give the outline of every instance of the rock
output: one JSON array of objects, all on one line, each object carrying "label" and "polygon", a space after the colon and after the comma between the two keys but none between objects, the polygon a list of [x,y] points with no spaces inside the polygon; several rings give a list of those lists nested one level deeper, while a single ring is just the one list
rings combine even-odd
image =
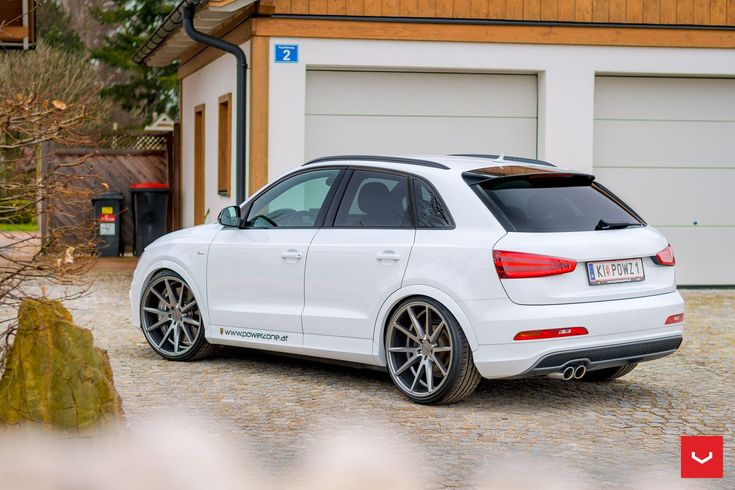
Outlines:
[{"label": "rock", "polygon": [[121,420],[123,416],[121,400],[113,384],[113,376],[107,352],[94,346],[92,332],[74,324],[70,313],[59,301],[39,300],[25,300],[19,310],[18,327],[13,345],[7,355],[6,368],[0,383],[0,424],[17,425],[36,423],[48,428],[77,431],[99,427],[101,423]]}]

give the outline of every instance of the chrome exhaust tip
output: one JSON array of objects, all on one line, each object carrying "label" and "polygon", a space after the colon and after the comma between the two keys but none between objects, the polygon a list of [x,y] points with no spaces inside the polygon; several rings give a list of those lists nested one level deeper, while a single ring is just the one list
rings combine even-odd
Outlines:
[{"label": "chrome exhaust tip", "polygon": [[571,380],[574,376],[575,372],[575,367],[569,366],[561,372],[557,372],[548,374],[547,376],[554,379],[558,379],[562,380],[567,381]]},{"label": "chrome exhaust tip", "polygon": [[583,378],[586,373],[586,366],[584,365],[578,365],[574,370],[574,379],[580,380],[579,379]]}]

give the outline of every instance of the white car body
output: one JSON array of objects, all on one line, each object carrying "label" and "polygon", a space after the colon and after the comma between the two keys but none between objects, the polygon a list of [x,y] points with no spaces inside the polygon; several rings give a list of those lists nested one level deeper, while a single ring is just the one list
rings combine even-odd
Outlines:
[{"label": "white car body", "polygon": [[[684,323],[664,324],[669,316],[683,313],[683,301],[676,289],[674,267],[659,266],[650,259],[669,245],[665,237],[649,226],[626,229],[567,233],[509,233],[464,181],[462,173],[479,168],[515,164],[473,157],[433,156],[416,158],[439,163],[448,169],[378,159],[334,159],[301,167],[294,172],[333,167],[382,169],[414,175],[431,183],[442,198],[454,221],[453,229],[354,229],[350,228],[228,229],[219,224],[208,224],[168,234],[147,247],[136,268],[130,290],[133,323],[140,327],[141,295],[152,276],[165,268],[176,272],[189,284],[200,308],[208,342],[312,356],[386,367],[384,336],[387,320],[393,308],[408,296],[429,296],[446,307],[460,324],[471,349],[475,365],[484,378],[521,377],[555,372],[575,354],[559,357],[560,366],[538,364],[553,354],[575,351],[595,364],[594,353],[600,353],[603,362],[619,351],[599,351],[605,348],[621,349],[618,357],[634,362],[668,355],[680,345]],[[584,266],[570,273],[531,279],[500,279],[493,263],[493,250],[510,250],[572,259],[580,263],[635,257],[644,259],[645,281],[589,286]],[[515,342],[514,337],[520,331],[563,328],[584,325],[589,335]],[[650,341],[662,341],[661,353],[637,351],[635,346]],[[242,207],[260,196],[263,190],[251,197]]]}]

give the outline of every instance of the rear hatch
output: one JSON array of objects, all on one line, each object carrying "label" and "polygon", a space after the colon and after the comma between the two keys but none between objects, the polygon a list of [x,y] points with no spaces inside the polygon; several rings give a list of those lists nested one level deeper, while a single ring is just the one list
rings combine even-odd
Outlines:
[{"label": "rear hatch", "polygon": [[676,290],[674,269],[666,259],[666,255],[657,255],[669,247],[665,237],[650,227],[628,206],[588,175],[547,168],[539,170],[524,166],[517,174],[496,176],[475,172],[465,173],[465,179],[508,231],[494,246],[494,259],[502,284],[512,302],[528,305],[566,304],[634,298],[667,293]]}]

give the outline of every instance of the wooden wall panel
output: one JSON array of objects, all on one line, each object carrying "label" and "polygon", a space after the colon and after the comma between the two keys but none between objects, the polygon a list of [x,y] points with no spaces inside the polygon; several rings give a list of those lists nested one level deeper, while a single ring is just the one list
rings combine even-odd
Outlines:
[{"label": "wooden wall panel", "polygon": [[575,22],[593,22],[593,0],[576,0],[575,5]]},{"label": "wooden wall panel", "polygon": [[610,18],[610,0],[593,0],[592,11],[592,21],[602,23],[609,22]]},{"label": "wooden wall panel", "polygon": [[696,25],[710,26],[735,25],[735,0],[275,0],[277,14],[375,16],[419,18],[438,18],[576,22],[647,24]]},{"label": "wooden wall panel", "polygon": [[725,25],[727,21],[727,0],[710,0],[710,21],[712,25]]},{"label": "wooden wall panel", "polygon": [[417,7],[417,16],[423,18],[431,18],[436,17],[436,0],[418,0]]},{"label": "wooden wall panel", "polygon": [[660,14],[660,0],[644,0],[643,5],[643,18],[642,22],[646,24],[656,24],[659,22]]},{"label": "wooden wall panel", "polygon": [[382,0],[364,0],[364,15],[369,16],[382,16]]},{"label": "wooden wall panel", "polygon": [[558,0],[558,20],[566,22],[573,22],[575,19],[575,0]]},{"label": "wooden wall panel", "polygon": [[676,18],[677,20],[676,24],[692,24],[693,20],[693,0],[677,0],[677,14]]}]

